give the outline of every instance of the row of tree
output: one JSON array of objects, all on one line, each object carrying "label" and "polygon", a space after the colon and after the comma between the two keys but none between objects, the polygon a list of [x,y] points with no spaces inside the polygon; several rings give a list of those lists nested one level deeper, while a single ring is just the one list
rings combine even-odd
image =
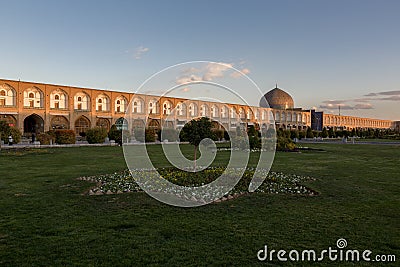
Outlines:
[{"label": "row of tree", "polygon": [[352,129],[351,131],[347,130],[342,130],[330,128],[328,130],[325,126],[321,131],[317,131],[313,130],[309,127],[305,130],[283,130],[281,129],[277,130],[277,134],[281,133],[289,138],[293,140],[295,139],[312,138],[316,137],[327,138],[345,138],[349,137],[370,138],[379,138],[396,139],[400,139],[400,135],[393,130],[389,129],[374,129],[370,128],[366,129]]}]

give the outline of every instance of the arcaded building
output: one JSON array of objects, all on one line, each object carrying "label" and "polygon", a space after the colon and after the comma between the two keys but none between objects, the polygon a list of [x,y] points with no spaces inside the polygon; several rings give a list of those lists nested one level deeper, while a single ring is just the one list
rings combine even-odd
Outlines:
[{"label": "arcaded building", "polygon": [[[108,129],[115,123],[119,128],[130,129],[141,127],[159,128],[163,125],[173,128],[183,127],[184,124],[194,118],[206,116],[216,122],[214,127],[223,127],[228,130],[253,125],[258,129],[270,127],[271,117],[275,119],[276,127],[287,129],[304,129],[312,125],[312,111],[294,107],[294,100],[288,93],[276,87],[270,91],[262,98],[258,107],[251,107],[230,103],[220,103],[169,97],[160,97],[156,96],[68,86],[0,79],[0,120],[6,120],[9,125],[17,127],[26,135],[43,132],[53,129],[72,129],[78,134],[96,126]],[[339,127],[344,129],[361,128],[394,128],[394,122],[387,120],[383,120],[326,114],[322,114],[318,122],[325,127]],[[131,121],[124,120],[126,111],[130,114]]]}]

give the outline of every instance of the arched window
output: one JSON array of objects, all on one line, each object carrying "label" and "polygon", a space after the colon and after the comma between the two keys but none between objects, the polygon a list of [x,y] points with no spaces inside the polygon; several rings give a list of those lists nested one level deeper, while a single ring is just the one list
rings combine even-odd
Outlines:
[{"label": "arched window", "polygon": [[239,111],[239,116],[242,120],[243,119],[245,118],[245,114],[243,108],[240,108]]},{"label": "arched window", "polygon": [[259,118],[259,110],[256,110],[254,116],[254,117],[257,121]]},{"label": "arched window", "polygon": [[127,101],[125,97],[124,96],[120,96],[116,98],[115,103],[115,109],[114,111],[118,113],[122,113],[126,112],[126,107]]},{"label": "arched window", "polygon": [[86,93],[82,92],[78,92],[74,97],[74,109],[78,111],[89,111],[90,109],[90,100],[89,96]]},{"label": "arched window", "polygon": [[154,99],[153,99],[149,101],[148,108],[148,113],[151,114],[158,114],[159,111],[158,106],[158,102]]},{"label": "arched window", "polygon": [[163,104],[163,113],[164,115],[168,115],[171,114],[172,107],[172,103],[169,101],[165,101]]},{"label": "arched window", "polygon": [[197,105],[194,103],[190,103],[189,108],[189,115],[192,117],[197,116]]},{"label": "arched window", "polygon": [[144,103],[142,99],[140,98],[135,98],[132,103],[132,113],[143,113],[143,103]]},{"label": "arched window", "polygon": [[85,133],[90,127],[90,120],[87,118],[83,116],[80,116],[75,122],[75,133],[79,135],[80,134]]},{"label": "arched window", "polygon": [[276,112],[275,115],[275,120],[277,121],[281,121],[280,112]]},{"label": "arched window", "polygon": [[39,88],[35,87],[31,87],[33,88],[29,88],[24,91],[24,107],[33,108],[43,108],[43,95],[42,91]]},{"label": "arched window", "polygon": [[176,110],[176,114],[179,116],[186,116],[186,108],[185,104],[180,102],[180,103],[177,104],[175,110]]},{"label": "arched window", "polygon": [[67,107],[67,98],[68,100],[67,94],[63,91],[59,89],[52,92],[51,91],[50,98],[50,108],[53,109],[66,109]]},{"label": "arched window", "polygon": [[200,116],[204,117],[208,116],[208,106],[206,104],[202,104],[200,107]]},{"label": "arched window", "polygon": [[102,111],[106,112],[110,111],[110,100],[108,96],[104,94],[101,94],[97,96],[96,101],[96,111]]},{"label": "arched window", "polygon": [[223,118],[227,118],[228,116],[228,108],[225,106],[224,105],[221,109],[221,117]]},{"label": "arched window", "polygon": [[291,122],[292,120],[292,114],[289,112],[287,115],[287,121]]},{"label": "arched window", "polygon": [[218,117],[218,110],[219,110],[217,106],[215,105],[214,104],[211,108],[211,116],[215,118],[216,117]]},{"label": "arched window", "polygon": [[16,104],[16,92],[14,89],[14,88],[7,84],[2,84],[4,85],[0,85],[0,106],[15,106]]},{"label": "arched window", "polygon": [[230,110],[230,118],[232,119],[236,118],[236,111],[234,107],[231,107]]},{"label": "arched window", "polygon": [[115,124],[118,130],[128,130],[128,124],[127,120],[121,117],[122,118],[117,119],[117,122],[116,120]]},{"label": "arched window", "polygon": [[249,119],[250,121],[251,117],[251,113],[252,113],[250,109],[248,109],[246,113],[247,119]]}]

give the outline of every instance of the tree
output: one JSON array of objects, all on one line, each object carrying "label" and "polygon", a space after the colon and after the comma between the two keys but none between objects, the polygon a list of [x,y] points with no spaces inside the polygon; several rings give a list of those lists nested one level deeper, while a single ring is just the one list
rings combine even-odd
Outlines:
[{"label": "tree", "polygon": [[291,130],[291,134],[290,137],[292,140],[299,139],[299,132],[296,128],[295,130]]},{"label": "tree", "polygon": [[327,130],[326,127],[324,127],[321,133],[321,137],[323,138],[327,138],[329,135]]},{"label": "tree", "polygon": [[249,140],[250,149],[260,149],[261,147],[261,140],[259,136],[259,132],[255,129],[254,125],[252,125],[248,127],[247,133]]},{"label": "tree", "polygon": [[309,127],[307,127],[306,136],[306,138],[313,138],[314,136],[312,129]]},{"label": "tree", "polygon": [[0,143],[2,139],[5,142],[3,143],[8,143],[9,141],[9,137],[10,135],[13,137],[14,143],[19,143],[21,138],[21,132],[17,128],[9,126],[9,124],[5,121],[0,121]]},{"label": "tree", "polygon": [[7,142],[10,131],[10,127],[6,121],[0,121],[0,136],[1,140],[0,141],[2,140],[6,143]]},{"label": "tree", "polygon": [[107,130],[103,128],[97,127],[95,128],[94,128],[87,130],[86,134],[86,138],[89,143],[89,144],[102,143],[104,142],[106,137],[107,137]]},{"label": "tree", "polygon": [[328,134],[330,138],[334,138],[335,137],[335,133],[333,127],[331,127],[330,129],[329,127]]},{"label": "tree", "polygon": [[353,137],[356,136],[356,132],[355,128],[353,128],[350,135]]},{"label": "tree", "polygon": [[212,127],[210,119],[206,117],[203,117],[199,119],[193,119],[182,128],[180,135],[192,145],[194,146],[194,169],[196,169],[196,161],[197,153],[198,145],[199,147],[201,141],[206,138],[211,138],[212,140],[213,134],[210,127]]},{"label": "tree", "polygon": [[118,130],[116,125],[114,123],[110,129],[109,133],[108,131],[108,136],[110,140],[113,140],[120,145],[122,145],[122,130]]}]

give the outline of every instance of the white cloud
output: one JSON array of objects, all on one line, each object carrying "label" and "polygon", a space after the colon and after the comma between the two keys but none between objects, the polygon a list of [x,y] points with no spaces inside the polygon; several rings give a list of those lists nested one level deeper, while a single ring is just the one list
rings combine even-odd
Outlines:
[{"label": "white cloud", "polygon": [[[369,100],[374,100],[393,101],[400,101],[400,90],[395,90],[391,91],[385,91],[373,93],[370,93],[364,96],[370,97]],[[382,97],[383,96],[385,97]]]},{"label": "white cloud", "polygon": [[250,73],[250,70],[247,68],[242,68],[244,69],[240,70],[240,72],[236,71],[232,73],[231,74],[230,76],[234,78],[239,78],[243,76],[244,73],[246,75]]},{"label": "white cloud", "polygon": [[184,84],[189,83],[202,81],[203,80],[202,77],[199,76],[194,74],[190,74],[192,75],[188,75],[179,77],[175,80],[176,84]]},{"label": "white cloud", "polygon": [[356,104],[354,107],[354,109],[373,109],[373,108],[372,104],[368,103],[363,103],[365,104]]},{"label": "white cloud", "polygon": [[148,52],[150,50],[148,49],[150,48],[141,46],[139,47],[135,50],[135,54],[134,55],[135,59],[140,59],[143,54]]},{"label": "white cloud", "polygon": [[224,72],[232,68],[233,65],[231,64],[225,63],[221,63],[221,62],[217,64],[213,63],[209,63],[206,67],[206,70],[204,74],[203,75],[203,80],[206,81],[211,81],[216,78],[221,78],[224,76]]},{"label": "white cloud", "polygon": [[218,62],[220,63],[210,63],[202,68],[195,68],[193,67],[185,69],[181,72],[182,75],[176,78],[175,81],[176,84],[181,84],[194,82],[207,81],[212,81],[219,78],[222,78],[228,75],[234,78],[239,78],[244,74],[248,75],[251,71],[247,68],[242,68],[241,73],[236,71],[232,69],[234,64],[228,63]]}]

